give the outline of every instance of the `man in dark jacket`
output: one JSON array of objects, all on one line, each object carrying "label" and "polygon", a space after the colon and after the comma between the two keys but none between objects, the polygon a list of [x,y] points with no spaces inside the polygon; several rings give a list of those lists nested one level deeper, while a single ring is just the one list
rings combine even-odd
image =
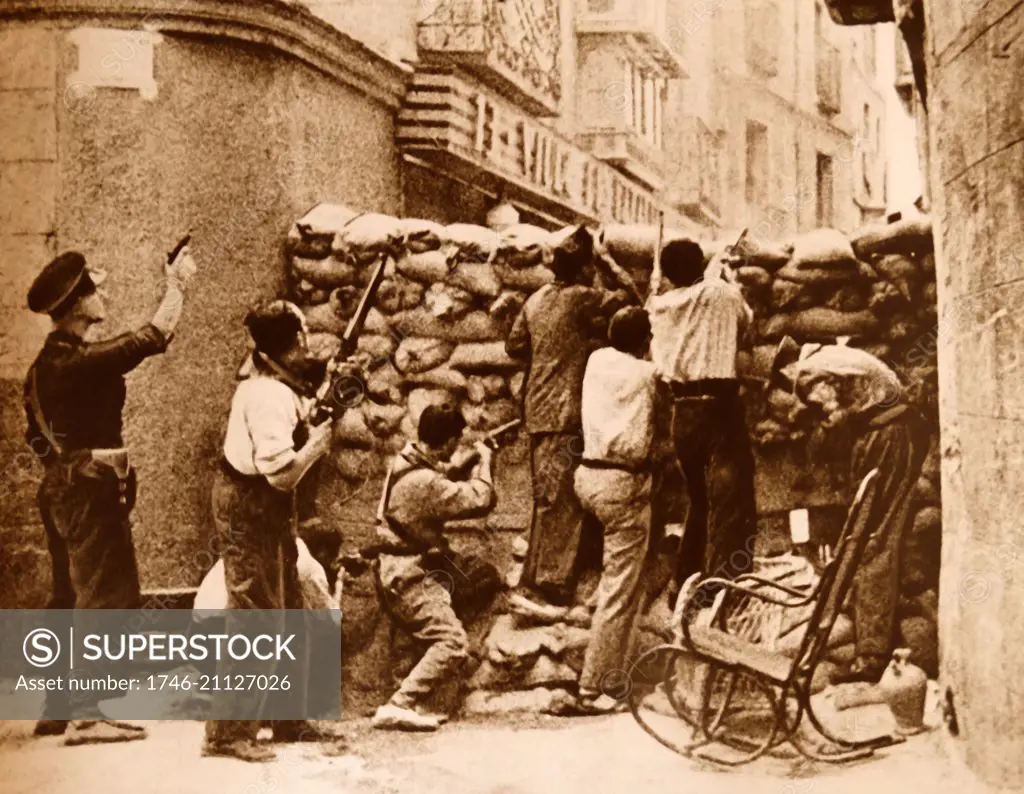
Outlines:
[{"label": "man in dark jacket", "polygon": [[[581,416],[582,385],[587,359],[605,340],[608,317],[625,302],[622,295],[590,286],[595,262],[593,237],[583,227],[555,249],[552,265],[556,280],[531,295],[517,318],[506,343],[506,353],[528,365],[523,393],[523,418],[530,440],[533,510],[527,554],[521,582],[522,591],[512,598],[518,605],[544,617],[559,618],[575,595],[574,577],[585,514],[574,491],[573,476],[582,455]],[[610,276],[624,288],[636,290],[621,273],[611,269]]]},{"label": "man in dark jacket", "polygon": [[[28,294],[28,309],[51,317],[54,327],[26,376],[25,405],[28,422],[27,441],[44,465],[45,472],[38,494],[38,503],[54,567],[54,591],[50,607],[81,610],[138,609],[142,604],[130,519],[135,500],[136,476],[124,447],[122,414],[126,396],[125,376],[149,357],[164,352],[181,316],[184,286],[196,269],[186,246],[166,268],[166,289],[162,302],[150,322],[138,329],[99,343],[86,341],[87,332],[107,318],[104,298],[99,288],[106,274],[88,267],[84,255],[67,251],[49,263],[36,278]],[[70,703],[66,692],[48,692],[43,718],[36,726],[36,735],[59,735],[68,731],[67,711],[84,718],[72,723],[65,744],[120,741],[144,738],[142,728],[100,718],[94,703],[79,698]]]}]

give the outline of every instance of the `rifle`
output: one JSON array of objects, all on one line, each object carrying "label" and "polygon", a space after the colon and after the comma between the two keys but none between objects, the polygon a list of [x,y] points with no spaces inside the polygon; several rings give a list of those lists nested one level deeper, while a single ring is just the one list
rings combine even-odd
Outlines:
[{"label": "rifle", "polygon": [[[516,419],[492,429],[482,437],[481,442],[492,449],[497,449],[499,445],[505,441],[508,436],[522,424],[521,420]],[[479,460],[479,452],[474,449],[452,465],[447,472],[452,479],[464,479]]]},{"label": "rifle", "polygon": [[[328,366],[328,372],[315,394],[314,405],[310,413],[310,423],[316,425],[333,416],[337,405],[349,407],[365,394],[365,385],[360,378],[349,376],[335,380]],[[388,253],[382,253],[379,257],[375,268],[343,335],[338,353],[331,359],[331,363],[339,363],[348,360],[356,351],[359,337],[364,327],[377,292],[383,280],[388,257]],[[359,395],[350,395],[353,390],[357,391]]]}]

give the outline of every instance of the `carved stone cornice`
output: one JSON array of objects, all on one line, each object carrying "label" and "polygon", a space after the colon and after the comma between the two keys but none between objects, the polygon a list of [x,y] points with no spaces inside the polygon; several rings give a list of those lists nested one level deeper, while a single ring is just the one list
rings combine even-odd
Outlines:
[{"label": "carved stone cornice", "polygon": [[281,0],[247,0],[243,2],[228,0],[7,0],[0,8],[0,22],[7,20],[43,21],[71,26],[88,25],[151,30],[161,32],[220,37],[269,47],[294,57],[323,73],[395,108],[399,106],[413,69],[389,59],[315,16],[303,4]]}]

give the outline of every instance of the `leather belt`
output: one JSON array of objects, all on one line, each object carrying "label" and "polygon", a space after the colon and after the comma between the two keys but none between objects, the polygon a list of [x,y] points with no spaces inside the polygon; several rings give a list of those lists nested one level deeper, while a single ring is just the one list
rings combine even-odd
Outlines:
[{"label": "leather belt", "polygon": [[705,400],[720,398],[736,397],[739,393],[739,381],[735,379],[706,379],[686,382],[670,380],[666,382],[672,396],[675,400],[690,399],[701,399]]},{"label": "leather belt", "polygon": [[264,479],[259,475],[249,475],[239,472],[223,455],[219,460],[219,466],[222,472],[230,478],[239,482],[252,483]]},{"label": "leather belt", "polygon": [[650,473],[650,465],[647,461],[637,464],[632,464],[601,460],[583,458],[580,465],[597,470],[614,470],[623,471],[636,474]]}]

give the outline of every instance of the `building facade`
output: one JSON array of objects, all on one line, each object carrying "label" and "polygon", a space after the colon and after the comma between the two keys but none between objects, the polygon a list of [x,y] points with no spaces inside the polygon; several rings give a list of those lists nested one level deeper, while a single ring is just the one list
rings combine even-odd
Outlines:
[{"label": "building facade", "polygon": [[730,230],[748,225],[756,236],[777,240],[815,227],[829,226],[849,231],[883,213],[886,200],[885,103],[878,76],[879,58],[887,58],[872,28],[848,29],[834,25],[820,1],[749,0],[743,3],[713,2],[680,6],[676,13],[680,45],[690,74],[675,89],[669,120],[677,134],[672,143],[678,168],[675,183],[686,197],[682,206],[697,217],[707,218]]}]

